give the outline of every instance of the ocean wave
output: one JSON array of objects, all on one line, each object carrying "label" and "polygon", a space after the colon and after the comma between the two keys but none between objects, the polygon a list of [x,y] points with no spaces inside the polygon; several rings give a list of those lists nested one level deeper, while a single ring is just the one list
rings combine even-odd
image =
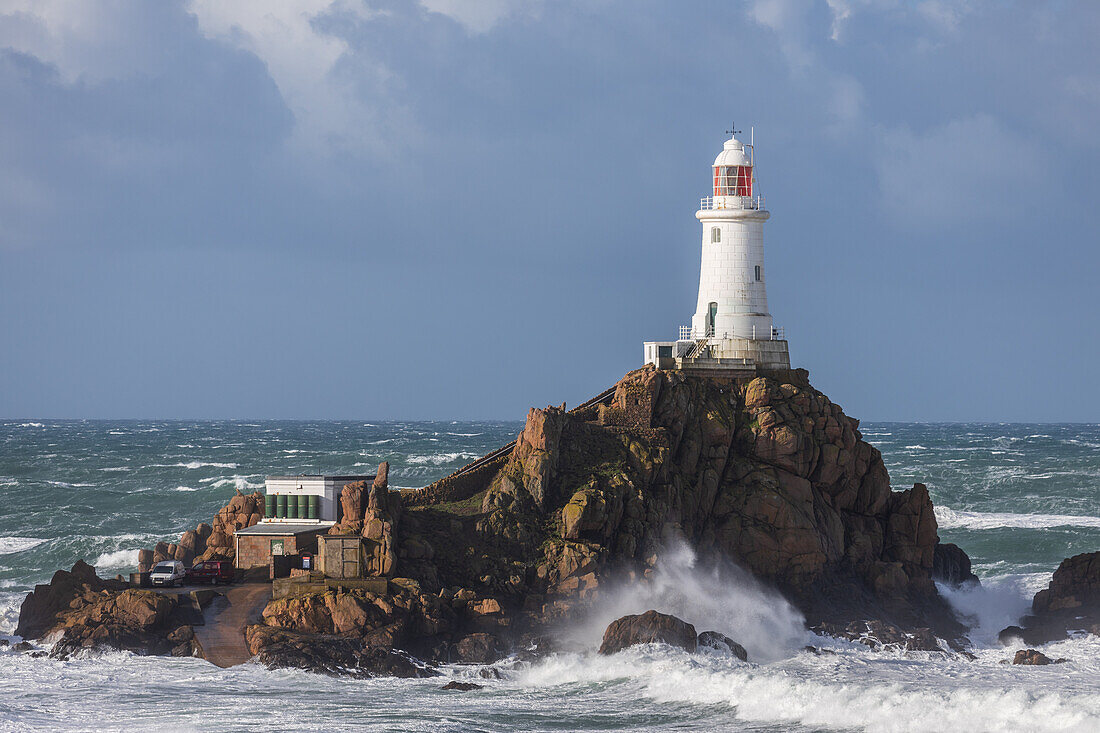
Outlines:
[{"label": "ocean wave", "polygon": [[[700,711],[726,707],[735,721],[785,730],[938,731],[1087,731],[1100,724],[1100,699],[1087,682],[1073,683],[1070,669],[1057,669],[1058,680],[1039,679],[998,663],[1007,655],[1004,650],[984,652],[977,661],[937,660],[928,655],[901,654],[882,665],[890,656],[838,647],[835,655],[816,657],[805,653],[779,665],[744,664],[718,655],[688,653],[659,646],[639,646],[611,656],[592,654],[558,654],[519,672],[515,681],[524,689],[565,696],[598,690],[601,697],[632,709],[654,703]],[[975,679],[975,667],[981,666],[982,679]]]},{"label": "ocean wave", "polygon": [[204,479],[200,479],[200,483],[210,483],[212,488],[219,488],[232,485],[243,492],[246,489],[257,489],[265,486],[265,482],[250,482],[247,476],[237,476],[227,477],[213,477]]},{"label": "ocean wave", "polygon": [[20,609],[23,601],[27,595],[23,592],[4,591],[0,593],[0,635],[5,636],[9,636],[14,633],[17,625]]},{"label": "ocean wave", "polygon": [[1041,529],[1059,527],[1100,527],[1100,517],[1069,515],[1025,514],[956,510],[943,506],[938,506],[934,509],[939,528],[944,529],[964,528],[981,530],[1003,528]]},{"label": "ocean wave", "polygon": [[116,551],[106,552],[98,556],[92,564],[100,572],[107,569],[117,570],[136,566],[138,550],[136,547],[132,549],[121,549]]},{"label": "ocean wave", "polygon": [[110,467],[100,468],[99,470],[103,472],[128,472],[132,470],[132,467],[122,466],[120,467]]},{"label": "ocean wave", "polygon": [[190,487],[181,485],[174,488],[173,491],[184,492],[193,492],[199,490],[198,488]]},{"label": "ocean wave", "polygon": [[28,550],[41,544],[47,540],[43,539],[30,537],[0,537],[0,555],[10,554]]},{"label": "ocean wave", "polygon": [[426,455],[411,455],[405,458],[405,462],[414,465],[441,465],[454,462],[461,459],[470,459],[478,457],[477,453],[464,452],[446,453],[442,453]]},{"label": "ocean wave", "polygon": [[1093,442],[1074,439],[1064,439],[1062,442],[1066,444],[1077,446],[1093,448],[1100,448],[1100,443]]},{"label": "ocean wave", "polygon": [[237,468],[240,466],[236,463],[207,462],[197,461],[189,461],[191,462],[173,464],[174,467],[180,467],[190,469],[192,470],[205,467],[220,468]]},{"label": "ocean wave", "polygon": [[448,432],[445,434],[460,437],[474,437],[479,436],[484,434],[482,433],[466,433]]}]

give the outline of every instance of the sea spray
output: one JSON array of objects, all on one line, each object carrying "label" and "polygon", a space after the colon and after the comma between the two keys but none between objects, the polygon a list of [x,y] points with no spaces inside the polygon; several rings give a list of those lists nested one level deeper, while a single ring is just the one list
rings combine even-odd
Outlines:
[{"label": "sea spray", "polygon": [[1019,573],[989,577],[982,580],[980,584],[965,584],[958,587],[937,583],[937,589],[951,605],[958,619],[968,627],[967,637],[977,646],[999,648],[998,632],[1008,626],[1017,624],[1022,616],[1030,612],[1033,595],[1049,581],[1050,573]]},{"label": "sea spray", "polygon": [[753,660],[769,661],[788,657],[803,645],[807,634],[801,614],[776,591],[765,587],[748,573],[730,562],[700,562],[692,548],[682,541],[676,541],[659,552],[657,563],[649,578],[601,585],[599,600],[579,620],[558,630],[559,639],[586,649],[596,649],[608,624],[621,616],[641,613],[651,609],[676,616],[694,625],[698,631],[713,630],[725,634],[744,646]]}]

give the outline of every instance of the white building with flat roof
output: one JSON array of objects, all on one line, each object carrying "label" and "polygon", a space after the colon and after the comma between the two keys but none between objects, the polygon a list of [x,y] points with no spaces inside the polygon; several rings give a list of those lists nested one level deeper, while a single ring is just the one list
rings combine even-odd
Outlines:
[{"label": "white building with flat roof", "polygon": [[309,524],[333,524],[340,520],[340,496],[344,485],[360,481],[373,482],[374,476],[345,476],[298,475],[294,476],[267,476],[265,483],[266,498],[264,523]]}]

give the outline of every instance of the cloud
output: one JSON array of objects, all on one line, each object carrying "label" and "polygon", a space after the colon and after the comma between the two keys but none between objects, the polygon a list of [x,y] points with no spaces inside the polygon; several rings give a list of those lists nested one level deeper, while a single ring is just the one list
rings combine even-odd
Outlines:
[{"label": "cloud", "polygon": [[806,5],[795,0],[755,0],[749,6],[748,11],[749,17],[757,23],[773,31],[779,41],[781,51],[789,64],[796,70],[810,67],[814,61],[813,44],[809,32],[810,22]]},{"label": "cloud", "polygon": [[79,81],[96,82],[108,79],[133,76],[147,67],[156,57],[155,34],[148,32],[147,21],[159,13],[159,9],[150,9],[137,2],[117,2],[108,5],[77,0],[6,0],[0,13],[0,47],[28,55],[54,67],[64,83],[73,84]]},{"label": "cloud", "polygon": [[361,0],[302,0],[290,3],[267,0],[241,0],[229,3],[218,0],[190,0],[188,10],[197,19],[200,32],[207,36],[253,54],[263,62],[295,120],[295,136],[313,152],[324,150],[343,152],[379,152],[387,146],[387,128],[391,126],[391,114],[401,111],[386,92],[394,76],[386,66],[369,56],[364,49],[351,46],[346,36],[358,25],[384,18],[386,14],[373,9]]},{"label": "cloud", "polygon": [[1046,188],[1047,168],[1037,146],[1028,139],[1014,133],[991,115],[981,114],[951,121],[919,135],[906,128],[880,134],[875,162],[882,205],[889,214],[907,224],[919,221],[930,223],[1012,216],[1024,201],[1034,203]]},{"label": "cloud", "polygon": [[419,0],[421,6],[429,12],[446,16],[463,26],[468,32],[476,34],[487,33],[507,18],[516,14],[522,10],[529,12],[536,10],[542,3],[538,0]]}]

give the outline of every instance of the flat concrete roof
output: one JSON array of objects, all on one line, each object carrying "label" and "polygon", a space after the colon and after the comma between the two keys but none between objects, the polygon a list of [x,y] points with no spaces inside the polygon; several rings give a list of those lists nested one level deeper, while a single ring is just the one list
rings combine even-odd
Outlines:
[{"label": "flat concrete roof", "polygon": [[373,475],[361,475],[353,476],[331,475],[300,474],[298,475],[265,476],[266,479],[283,479],[287,480],[300,479],[327,479],[349,481],[361,481],[372,480],[377,476]]},{"label": "flat concrete roof", "polygon": [[253,535],[288,536],[328,530],[335,523],[327,522],[304,524],[283,523],[277,522],[266,523],[262,522],[251,527],[236,530],[235,535]]}]

